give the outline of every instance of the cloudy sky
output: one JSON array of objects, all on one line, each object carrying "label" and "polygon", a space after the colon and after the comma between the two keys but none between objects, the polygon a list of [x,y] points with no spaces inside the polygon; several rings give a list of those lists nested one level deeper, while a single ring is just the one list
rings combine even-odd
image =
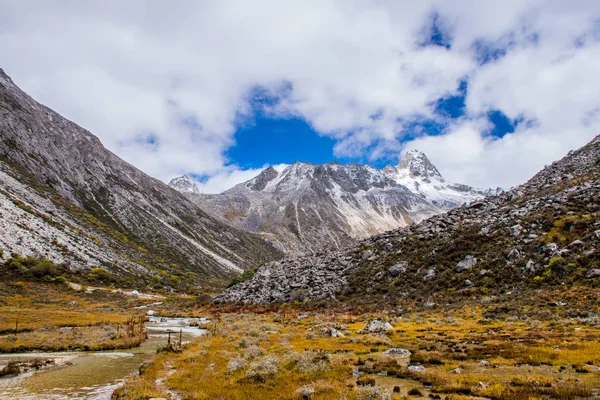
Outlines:
[{"label": "cloudy sky", "polygon": [[253,176],[265,165],[307,161],[364,162],[378,167],[397,162],[403,152],[414,147],[425,152],[448,180],[484,187],[508,187],[523,182],[542,167],[600,134],[600,1],[477,0],[433,1],[284,0],[172,1],[1,0],[0,5],[0,67],[30,95],[98,135],[106,147],[149,174],[163,180],[188,172],[198,179],[205,192],[217,192]]}]

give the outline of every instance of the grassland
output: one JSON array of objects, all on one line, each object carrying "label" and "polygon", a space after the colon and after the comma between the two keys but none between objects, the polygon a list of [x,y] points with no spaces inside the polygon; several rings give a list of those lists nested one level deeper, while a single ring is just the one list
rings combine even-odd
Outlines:
[{"label": "grassland", "polygon": [[[458,399],[490,398],[495,399],[565,399],[590,398],[600,391],[600,325],[597,318],[572,318],[558,316],[541,320],[534,315],[517,317],[509,313],[490,319],[488,307],[466,305],[452,310],[430,310],[399,313],[371,313],[318,310],[305,311],[282,308],[277,311],[254,310],[250,312],[239,310],[195,309],[193,313],[212,314],[211,334],[187,344],[182,353],[157,355],[151,366],[114,393],[117,399],[142,399],[154,396],[168,398],[174,393],[188,399],[396,399],[420,397]],[[366,323],[373,319],[389,321],[394,329],[381,334],[360,333]],[[410,359],[393,360],[381,353],[392,346],[411,350]],[[409,365],[425,367],[423,371],[408,369]],[[344,335],[331,334],[332,329]]]},{"label": "grassland", "polygon": [[49,283],[30,281],[2,282],[0,289],[0,353],[29,351],[96,350],[127,348],[139,345],[145,338],[145,333],[138,319],[142,312],[133,308],[143,301],[106,290],[97,290],[91,293],[85,290],[73,290],[63,283]]}]

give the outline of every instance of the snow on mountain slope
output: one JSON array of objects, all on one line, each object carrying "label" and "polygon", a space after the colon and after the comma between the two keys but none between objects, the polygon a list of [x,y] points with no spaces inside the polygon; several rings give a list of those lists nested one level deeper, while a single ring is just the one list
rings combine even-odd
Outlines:
[{"label": "snow on mountain slope", "polygon": [[388,166],[383,169],[384,174],[391,179],[406,187],[412,192],[425,198],[442,209],[447,210],[457,207],[465,203],[469,203],[489,195],[493,195],[498,193],[503,190],[499,188],[495,190],[491,189],[485,190],[477,189],[463,184],[449,183],[445,180],[437,169],[430,161],[425,154],[416,150],[410,150],[404,157],[396,167]]},{"label": "snow on mountain slope", "polygon": [[179,192],[186,193],[200,194],[200,191],[197,186],[187,175],[184,175],[179,177],[174,178],[170,181],[168,185],[179,191]]},{"label": "snow on mountain slope", "polygon": [[[366,165],[329,163],[317,165],[296,162],[279,172],[272,167],[267,168],[254,178],[217,195],[190,195],[189,197],[208,212],[221,217],[235,227],[258,233],[282,250],[294,254],[314,253],[324,248],[340,249],[366,237],[389,230],[403,227],[469,202],[483,198],[488,193],[463,185],[447,183],[423,153],[411,150],[396,167],[389,166],[381,170]],[[183,177],[172,180],[177,184],[182,181]],[[190,193],[190,189],[183,189],[183,193]]]}]

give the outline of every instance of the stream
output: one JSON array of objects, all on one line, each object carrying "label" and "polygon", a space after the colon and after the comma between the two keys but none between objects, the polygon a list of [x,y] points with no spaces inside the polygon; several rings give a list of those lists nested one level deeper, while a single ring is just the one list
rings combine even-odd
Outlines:
[{"label": "stream", "polygon": [[155,354],[158,347],[167,344],[167,329],[178,332],[171,335],[171,340],[178,341],[181,328],[183,343],[204,334],[207,330],[189,326],[191,321],[203,321],[196,318],[164,318],[152,316],[146,324],[148,339],[139,347],[130,349],[95,352],[62,352],[46,353],[38,352],[11,354],[0,354],[0,369],[13,359],[25,360],[29,358],[55,359],[56,365],[34,372],[27,373],[14,377],[0,378],[0,398],[26,400],[46,399],[51,400],[79,399],[94,400],[109,400],[113,391],[129,376],[137,372],[140,366]]}]

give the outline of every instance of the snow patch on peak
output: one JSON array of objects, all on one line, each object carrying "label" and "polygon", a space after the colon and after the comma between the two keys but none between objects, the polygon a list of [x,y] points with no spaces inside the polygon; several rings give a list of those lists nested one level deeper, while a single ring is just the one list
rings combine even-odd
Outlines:
[{"label": "snow patch on peak", "polygon": [[400,170],[405,170],[408,175],[412,177],[419,177],[433,179],[444,180],[440,173],[423,152],[414,149],[407,152],[398,164],[397,169]]},{"label": "snow patch on peak", "polygon": [[176,177],[171,180],[168,185],[178,191],[184,193],[200,194],[200,191],[195,183],[190,179],[188,175],[184,175],[182,176]]}]

